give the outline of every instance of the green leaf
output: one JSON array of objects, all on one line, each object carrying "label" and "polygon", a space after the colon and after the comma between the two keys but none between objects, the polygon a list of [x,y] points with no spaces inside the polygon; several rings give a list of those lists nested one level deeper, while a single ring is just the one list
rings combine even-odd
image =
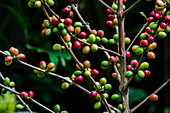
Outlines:
[{"label": "green leaf", "polygon": [[147,19],[147,16],[143,13],[145,12],[139,12],[141,15]]}]

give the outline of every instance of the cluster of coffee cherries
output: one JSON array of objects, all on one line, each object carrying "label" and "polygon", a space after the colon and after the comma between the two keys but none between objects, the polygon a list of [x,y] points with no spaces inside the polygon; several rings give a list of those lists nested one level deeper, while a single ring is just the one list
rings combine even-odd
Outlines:
[{"label": "cluster of coffee cherries", "polygon": [[13,59],[17,59],[16,58],[20,60],[24,60],[25,59],[25,55],[21,53],[18,52],[20,51],[16,48],[12,47],[8,50],[10,51],[4,51],[4,52],[6,55],[5,60],[5,64],[6,66],[10,66],[12,63]]},{"label": "cluster of coffee cherries", "polygon": [[60,113],[58,112],[63,113],[68,113],[68,112],[64,110],[62,111],[61,112],[61,108],[59,104],[56,104],[54,107],[55,112]]},{"label": "cluster of coffee cherries", "polygon": [[[20,94],[21,97],[27,99],[29,99],[34,97],[34,92],[33,91],[29,91],[28,93],[24,91],[23,90]],[[17,104],[16,107],[17,109],[22,110],[25,106],[21,104]]]},{"label": "cluster of coffee cherries", "polygon": [[[47,66],[45,61],[41,61],[39,64],[39,65],[41,69],[46,69],[44,70],[53,72],[55,69],[55,64],[51,62],[50,63],[49,62]],[[34,73],[38,75],[37,76],[41,78],[45,76],[45,73],[43,72],[37,71],[39,70],[34,69]]]},{"label": "cluster of coffee cherries", "polygon": [[28,5],[28,7],[32,8],[37,7],[37,8],[41,7],[42,3],[46,2],[48,5],[53,6],[55,2],[53,1],[55,0],[29,0]]},{"label": "cluster of coffee cherries", "polygon": [[[5,77],[3,81],[4,81],[4,85],[10,87],[11,88],[15,87],[15,82],[11,81],[8,77]],[[2,88],[1,93],[4,94],[8,91],[4,88]]]}]

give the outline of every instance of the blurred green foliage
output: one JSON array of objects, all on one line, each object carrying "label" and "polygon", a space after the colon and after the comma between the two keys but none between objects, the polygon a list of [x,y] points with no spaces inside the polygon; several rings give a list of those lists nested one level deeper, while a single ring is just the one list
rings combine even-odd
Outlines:
[{"label": "blurred green foliage", "polygon": [[[28,0],[10,0],[6,1],[1,1],[0,4],[0,50],[8,50],[12,46],[18,48],[20,52],[26,54],[26,58],[24,61],[33,65],[38,66],[39,62],[43,60],[47,62],[54,62],[57,68],[55,73],[65,76],[71,76],[75,69],[75,62],[67,52],[63,54],[53,51],[52,48],[53,44],[57,43],[61,43],[54,35],[47,37],[41,36],[41,24],[46,18],[41,9],[35,8],[31,9],[27,6]],[[92,106],[96,102],[83,92],[72,87],[65,91],[60,88],[61,80],[53,77],[47,76],[43,78],[39,78],[34,74],[32,69],[23,66],[19,64],[13,64],[9,67],[4,66],[4,57],[0,54],[0,65],[1,71],[4,76],[9,76],[12,80],[16,82],[16,90],[21,91],[26,91],[33,90],[35,94],[35,99],[41,103],[52,109],[55,104],[60,104],[62,109],[65,109],[69,111],[69,113],[79,113],[83,108],[83,113],[96,113],[101,112],[106,109],[102,106],[102,110],[94,110]],[[158,49],[155,51],[159,60],[155,61],[151,61],[151,71],[153,76],[147,80],[142,80],[138,78],[132,84],[133,87],[130,90],[130,101],[131,107],[135,105],[143,99],[149,94],[153,92],[167,77],[164,71],[165,67],[163,62],[169,62],[163,61],[164,57],[163,47],[165,50],[164,41],[159,41]],[[98,30],[99,29],[104,29],[106,38],[112,38],[112,36],[115,32],[114,29],[106,27],[105,23],[107,20],[106,8],[100,4],[97,0],[75,0],[80,4],[79,10],[85,20],[90,23],[91,28]],[[141,1],[141,3],[136,6],[134,10],[130,11],[126,17],[125,24],[125,31],[128,37],[132,39],[135,36],[146,21],[146,20],[139,12],[144,12],[147,17],[148,17],[151,10],[154,9],[153,1],[148,3],[145,1]],[[90,54],[83,56],[81,53],[81,49],[77,51],[73,50],[78,58],[82,62],[87,59],[91,60],[92,68],[100,69],[100,61],[105,60],[106,58],[102,51],[95,53],[90,52]],[[166,92],[164,89],[164,93],[160,93],[160,103],[157,104],[149,103],[145,105],[136,112],[139,113],[154,113],[149,111],[151,105],[155,106],[159,106],[155,111],[155,113],[160,113],[163,112],[164,106],[169,106],[169,101],[165,98],[169,94],[162,96]],[[109,68],[106,73],[106,70],[100,70],[100,75],[93,78],[97,81],[101,76],[107,76],[109,83],[113,84],[113,91],[109,94],[115,93],[118,89],[119,83],[118,85],[117,81],[110,76],[112,72],[112,68]],[[55,4],[52,8],[56,13],[62,16],[61,9],[67,6],[66,1],[68,0],[55,0]],[[94,90],[92,84],[87,78],[84,78],[84,82],[79,84],[90,90]],[[35,105],[31,103],[30,106],[34,111],[41,112],[45,112]],[[126,7],[128,7],[137,0],[127,0]],[[114,102],[108,99],[110,103],[117,107],[120,101]],[[131,58],[128,62],[137,56],[132,54]],[[115,49],[115,47],[104,45],[108,48]],[[74,21],[79,20],[75,14]],[[107,4],[111,5],[109,1],[104,0]],[[167,42],[170,42],[169,39],[166,39]],[[4,100],[0,101],[1,104]],[[170,55],[168,53],[168,59]],[[14,100],[14,105],[16,104]],[[12,97],[11,95],[8,97]],[[163,98],[161,101],[161,97]]]}]

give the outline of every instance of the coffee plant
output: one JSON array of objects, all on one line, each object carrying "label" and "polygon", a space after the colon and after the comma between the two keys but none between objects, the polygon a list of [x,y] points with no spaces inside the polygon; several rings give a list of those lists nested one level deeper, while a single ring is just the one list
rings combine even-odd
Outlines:
[{"label": "coffee plant", "polygon": [[[165,40],[168,36],[167,32],[170,32],[170,0],[157,0],[153,2],[154,9],[150,8],[150,12],[139,12],[145,22],[134,38],[128,38],[129,33],[124,31],[126,27],[125,19],[131,10],[136,10],[136,6],[143,0],[138,0],[126,8],[126,4],[131,1],[123,0],[94,0],[104,6],[102,10],[106,10],[107,20],[104,22],[109,30],[105,31],[101,29],[95,29],[84,19],[78,9],[84,5],[79,4],[79,1],[71,0],[63,0],[65,5],[60,12],[62,12],[61,14],[53,10],[57,1],[51,0],[27,0],[27,7],[35,11],[41,8],[41,12],[45,16],[39,17],[42,24],[37,28],[41,30],[42,40],[47,41],[53,45],[48,47],[56,56],[60,56],[64,67],[65,63],[63,53],[67,60],[73,59],[74,61],[69,68],[73,68],[72,74],[65,76],[57,70],[58,59],[53,58],[48,61],[41,60],[35,66],[23,60],[25,60],[30,57],[25,55],[23,50],[15,47],[15,45],[5,50],[0,50],[0,54],[4,57],[4,65],[10,66],[16,63],[32,69],[32,73],[34,73],[40,81],[48,76],[62,80],[58,83],[65,92],[72,87],[75,87],[88,95],[90,100],[94,101],[93,106],[91,106],[91,101],[88,107],[92,108],[98,112],[99,111],[105,113],[132,113],[148,101],[156,102],[154,101],[159,101],[159,96],[157,93],[166,86],[167,86],[170,80],[169,78],[159,87],[154,89],[155,91],[149,95],[142,101],[136,105],[131,105],[129,97],[136,98],[141,96],[137,93],[132,97],[130,91],[134,89],[129,86],[133,85],[132,81],[148,81],[151,76],[152,71],[150,70],[152,66],[151,60],[159,60],[154,50],[158,49],[157,45],[160,40]],[[31,89],[26,91],[16,88],[17,80],[13,81],[8,76],[4,77],[5,73],[0,73],[0,77],[4,81],[0,83],[2,96],[10,92],[16,95],[16,96],[19,101],[15,106],[18,111],[22,111],[24,109],[32,113],[34,112],[30,106],[31,102],[44,110],[44,112],[57,113],[80,112],[85,112],[82,110],[72,111],[66,110],[56,102],[54,106],[48,108],[35,99],[37,95],[38,89],[33,91]],[[35,49],[36,48],[27,44],[27,48]],[[78,103],[82,103],[79,99],[73,99]],[[152,1],[146,0],[145,4]],[[9,9],[9,7],[0,5]],[[110,33],[112,37],[107,36]],[[41,49],[37,49],[38,51],[42,51]],[[86,105],[83,109],[87,109]],[[50,51],[44,51],[47,53]],[[54,85],[49,87],[55,87]],[[135,23],[135,16],[134,21]]]}]

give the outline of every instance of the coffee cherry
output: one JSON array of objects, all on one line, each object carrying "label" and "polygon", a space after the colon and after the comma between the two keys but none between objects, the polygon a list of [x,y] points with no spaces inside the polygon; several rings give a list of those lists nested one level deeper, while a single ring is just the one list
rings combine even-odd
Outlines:
[{"label": "coffee cherry", "polygon": [[20,94],[22,98],[27,98],[28,97],[28,93],[24,91],[23,90]]},{"label": "coffee cherry", "polygon": [[5,62],[11,62],[13,59],[13,57],[11,56],[6,56],[5,58]]},{"label": "coffee cherry", "polygon": [[67,7],[66,7],[62,9],[62,13],[65,15],[68,15],[70,13],[70,9]]},{"label": "coffee cherry", "polygon": [[46,29],[43,29],[41,32],[42,37],[43,36],[46,36],[45,32],[46,34]]},{"label": "coffee cherry", "polygon": [[111,97],[111,98],[113,101],[118,99],[118,98],[121,96],[117,94],[113,94]]},{"label": "coffee cherry", "polygon": [[155,13],[156,12],[152,11],[150,12],[150,16],[152,16],[153,17]]},{"label": "coffee cherry", "polygon": [[132,70],[132,66],[130,65],[125,66],[127,67],[127,70]]},{"label": "coffee cherry", "polygon": [[147,57],[151,60],[155,59],[155,53],[153,52],[148,52],[147,55]]},{"label": "coffee cherry", "polygon": [[111,7],[116,10],[118,9],[118,5],[114,3],[113,3]]},{"label": "coffee cherry", "polygon": [[45,61],[41,61],[39,64],[40,68],[45,69],[46,67],[46,62]]},{"label": "coffee cherry", "polygon": [[85,60],[83,64],[85,68],[90,68],[91,64],[90,61],[86,60]]},{"label": "coffee cherry", "polygon": [[78,37],[82,39],[87,37],[87,36],[86,32],[80,32],[78,35]]},{"label": "coffee cherry", "polygon": [[114,34],[113,37],[113,39],[117,41],[119,39],[119,35],[118,34]]},{"label": "coffee cherry", "polygon": [[59,23],[58,26],[59,29],[64,29],[65,26],[64,23]]},{"label": "coffee cherry", "polygon": [[94,28],[93,31],[92,29],[90,33],[96,35],[97,35],[97,32]]},{"label": "coffee cherry", "polygon": [[154,37],[150,35],[150,37],[149,35],[147,39],[149,43],[153,43],[154,41]]},{"label": "coffee cherry", "polygon": [[69,25],[73,24],[72,23],[72,19],[68,18],[67,17],[64,21],[64,24]]},{"label": "coffee cherry", "polygon": [[166,15],[165,14],[164,19],[166,22],[170,22],[170,15]]},{"label": "coffee cherry", "polygon": [[156,0],[155,4],[161,7],[162,6],[164,6],[164,2],[160,0]]},{"label": "coffee cherry", "polygon": [[60,51],[62,47],[60,44],[54,44],[53,46],[53,50],[56,51]]},{"label": "coffee cherry", "polygon": [[149,68],[149,63],[147,62],[143,62],[142,64],[141,62],[140,69],[144,70],[142,69],[145,69]]},{"label": "coffee cherry", "polygon": [[143,49],[139,47],[139,49],[138,47],[135,51],[136,55],[138,55],[138,56],[143,54]]},{"label": "coffee cherry", "polygon": [[94,105],[94,109],[97,110],[101,107],[101,102],[96,102]]},{"label": "coffee cherry", "polygon": [[138,45],[134,45],[132,48],[132,50],[134,53],[136,49],[140,47]]},{"label": "coffee cherry", "polygon": [[64,39],[66,42],[70,42],[71,40],[71,36],[67,33],[64,37]]},{"label": "coffee cherry", "polygon": [[45,73],[41,72],[40,72],[36,75],[40,78],[41,78],[45,76]]},{"label": "coffee cherry", "polygon": [[143,40],[147,38],[148,36],[148,34],[147,33],[144,33],[140,34],[140,39]]},{"label": "coffee cherry", "polygon": [[110,56],[109,61],[112,63],[116,63],[117,59],[116,57],[112,56]]},{"label": "coffee cherry", "polygon": [[106,12],[108,14],[112,14],[113,12],[109,9],[107,9]]},{"label": "coffee cherry", "polygon": [[113,21],[108,20],[106,23],[107,26],[109,27],[113,27],[114,24]]},{"label": "coffee cherry", "polygon": [[56,25],[58,25],[60,23],[58,19],[56,18],[53,19],[53,24]]},{"label": "coffee cherry", "polygon": [[67,82],[63,82],[65,83],[62,83],[61,88],[65,90],[69,88],[69,84]]},{"label": "coffee cherry", "polygon": [[117,42],[117,41],[113,39],[109,39],[109,44],[116,44]]},{"label": "coffee cherry", "polygon": [[90,77],[91,76],[91,72],[88,70],[87,69],[84,73],[84,74],[86,77]]},{"label": "coffee cherry", "polygon": [[129,70],[130,71],[126,71],[125,73],[125,77],[129,78],[129,77],[133,76],[133,72]]},{"label": "coffee cherry", "polygon": [[160,25],[160,26],[162,29],[166,29],[167,28],[167,24],[165,22],[161,22]]},{"label": "coffee cherry", "polygon": [[33,91],[29,91],[28,94],[29,97],[33,98],[34,96],[34,92]]},{"label": "coffee cherry", "polygon": [[150,44],[148,48],[149,50],[153,50],[157,47],[157,43],[154,42]]},{"label": "coffee cherry", "polygon": [[52,0],[48,0],[47,4],[48,3],[51,7],[52,6],[54,5],[54,1]]},{"label": "coffee cherry", "polygon": [[67,34],[67,30],[66,29],[62,29],[61,34],[63,36],[65,36]]},{"label": "coffee cherry", "polygon": [[41,1],[36,1],[35,3],[35,7],[39,8],[40,6],[41,8]]},{"label": "coffee cherry", "polygon": [[99,37],[103,37],[104,35],[104,31],[103,30],[99,30],[98,29],[97,34]]},{"label": "coffee cherry", "polygon": [[49,36],[51,33],[51,29],[46,29],[45,34],[45,36]]},{"label": "coffee cherry", "polygon": [[107,18],[108,20],[112,20],[113,18],[112,19],[112,14],[109,14]]},{"label": "coffee cherry", "polygon": [[96,98],[97,96],[97,91],[92,91],[90,95],[92,98]]},{"label": "coffee cherry", "polygon": [[9,50],[10,54],[13,55],[17,56],[19,53],[18,49],[13,47],[12,46]]},{"label": "coffee cherry", "polygon": [[153,15],[155,19],[159,20],[160,18],[160,14],[156,13]]},{"label": "coffee cherry", "polygon": [[16,107],[17,109],[21,110],[26,106],[24,106],[21,104],[17,104]]},{"label": "coffee cherry", "polygon": [[67,31],[70,32],[74,32],[74,27],[71,25],[70,24],[67,28]]},{"label": "coffee cherry", "polygon": [[74,78],[74,82],[79,83],[83,81],[83,77],[81,76],[76,77]]},{"label": "coffee cherry", "polygon": [[131,54],[129,53],[131,52],[127,51],[126,56],[126,58],[129,58]]},{"label": "coffee cherry", "polygon": [[12,89],[15,85],[15,82],[11,81],[9,84],[9,85]]},{"label": "coffee cherry", "polygon": [[97,76],[99,73],[100,72],[96,69],[91,69],[91,74],[95,76]]},{"label": "coffee cherry", "polygon": [[55,66],[55,64],[51,62],[52,63],[48,63],[47,68],[48,69],[50,70],[54,68]]},{"label": "coffee cherry", "polygon": [[129,37],[125,37],[124,40],[125,40],[125,44],[130,44],[131,40]]},{"label": "coffee cherry", "polygon": [[147,22],[149,23],[154,21],[154,17],[148,17]]},{"label": "coffee cherry", "polygon": [[102,61],[101,64],[101,66],[106,67],[107,67],[111,64],[107,61]]},{"label": "coffee cherry", "polygon": [[80,22],[75,22],[74,25],[74,27],[83,27],[83,24]]},{"label": "coffee cherry", "polygon": [[149,24],[149,28],[153,30],[155,30],[158,26],[158,24],[154,22],[152,22]]},{"label": "coffee cherry", "polygon": [[70,4],[72,4],[76,1],[74,0],[68,0],[69,5]]},{"label": "coffee cherry", "polygon": [[83,54],[88,54],[90,51],[90,47],[89,46],[85,46],[85,48],[84,46],[82,50]]},{"label": "coffee cherry", "polygon": [[69,113],[66,111],[62,111],[59,113]]},{"label": "coffee cherry", "polygon": [[8,91],[4,88],[2,88],[1,92],[2,94],[6,94],[7,92]]},{"label": "coffee cherry", "polygon": [[25,58],[25,54],[21,54],[23,53],[17,55],[17,59],[24,60]]},{"label": "coffee cherry", "polygon": [[148,45],[148,41],[146,40],[141,40],[140,43],[141,48],[142,47],[146,47]]},{"label": "coffee cherry", "polygon": [[116,17],[113,21],[114,25],[118,25],[118,19]]},{"label": "coffee cherry", "polygon": [[155,94],[151,94],[149,97],[150,101],[157,101],[158,100],[158,96]]},{"label": "coffee cherry", "polygon": [[102,37],[101,39],[102,43],[106,44],[107,42],[108,44],[108,39],[106,37]]},{"label": "coffee cherry", "polygon": [[76,49],[80,49],[81,47],[81,43],[78,41],[74,41],[74,48]]},{"label": "coffee cherry", "polygon": [[105,85],[107,83],[107,79],[104,77],[100,79],[100,83],[101,85]]},{"label": "coffee cherry", "polygon": [[158,35],[159,38],[164,38],[168,35],[164,32],[159,32]]},{"label": "coffee cherry", "polygon": [[82,75],[83,72],[79,70],[76,70],[74,73],[75,76],[79,76]]},{"label": "coffee cherry", "polygon": [[109,97],[108,93],[103,93],[104,98],[107,99]]},{"label": "coffee cherry", "polygon": [[153,30],[148,27],[147,26],[145,30],[148,34],[152,34],[153,32]]},{"label": "coffee cherry", "polygon": [[104,87],[105,91],[108,91],[112,89],[112,85],[110,84],[105,84]]},{"label": "coffee cherry", "polygon": [[60,105],[56,104],[54,107],[55,112],[60,112]]},{"label": "coffee cherry", "polygon": [[33,8],[35,7],[35,3],[30,1],[28,3],[28,7]]},{"label": "coffee cherry", "polygon": [[131,66],[134,68],[138,67],[138,61],[136,60],[132,60],[131,62]]},{"label": "coffee cherry", "polygon": [[7,87],[9,85],[10,81],[11,80],[7,77],[5,77],[4,79],[4,83]]},{"label": "coffee cherry", "polygon": [[148,70],[143,70],[143,71],[145,74],[145,78],[149,78],[147,77],[151,76],[151,72]]},{"label": "coffee cherry", "polygon": [[94,53],[95,52],[98,50],[98,46],[96,44],[92,44],[91,49]]},{"label": "coffee cherry", "polygon": [[119,104],[118,107],[119,110],[123,110],[123,105],[121,104]]},{"label": "coffee cherry", "polygon": [[90,34],[89,37],[89,41],[90,43],[94,43],[96,40],[96,38],[94,34]]},{"label": "coffee cherry", "polygon": [[170,26],[167,26],[166,30],[165,28],[164,31],[166,32],[170,32]]},{"label": "coffee cherry", "polygon": [[140,78],[144,78],[145,77],[145,73],[141,70],[138,71],[138,75]]}]

